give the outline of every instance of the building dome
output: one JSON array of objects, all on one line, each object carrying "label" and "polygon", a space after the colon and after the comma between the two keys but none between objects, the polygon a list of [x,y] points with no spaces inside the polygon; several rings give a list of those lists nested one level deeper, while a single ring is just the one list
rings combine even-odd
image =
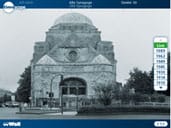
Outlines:
[{"label": "building dome", "polygon": [[69,13],[64,15],[63,15],[56,20],[54,24],[55,25],[63,23],[75,23],[78,24],[76,23],[80,24],[81,23],[86,24],[93,25],[92,21],[87,17],[81,14],[77,13]]}]

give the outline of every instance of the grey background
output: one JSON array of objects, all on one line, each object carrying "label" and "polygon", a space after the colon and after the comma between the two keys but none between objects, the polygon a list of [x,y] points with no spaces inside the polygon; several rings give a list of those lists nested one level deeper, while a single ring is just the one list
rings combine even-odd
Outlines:
[{"label": "grey background", "polygon": [[38,9],[35,10],[27,9],[25,10],[16,10],[10,14],[5,13],[3,10],[0,10],[0,75],[0,88],[8,89],[14,92],[18,86],[17,82],[20,78],[20,74],[23,72],[25,67],[29,65],[32,58],[34,42],[36,41],[40,41],[45,39],[45,33],[53,24],[56,19],[63,14],[71,12],[77,12],[83,14],[87,16],[92,20],[94,24],[101,32],[102,39],[105,40],[113,41],[114,43],[115,56],[118,62],[117,65],[117,81],[125,83],[125,82],[129,77],[129,71],[133,69],[133,67],[137,67],[142,70],[151,71],[153,54],[152,47],[153,37],[157,35],[162,35],[169,36],[170,23],[169,14],[169,10],[165,9],[156,9],[152,10],[148,9],[134,9],[130,10],[126,9],[100,10],[102,9],[94,10],[96,9],[91,10],[87,9],[81,10],[69,10],[71,9],[63,10],[52,9],[50,10],[46,9],[42,10]]}]

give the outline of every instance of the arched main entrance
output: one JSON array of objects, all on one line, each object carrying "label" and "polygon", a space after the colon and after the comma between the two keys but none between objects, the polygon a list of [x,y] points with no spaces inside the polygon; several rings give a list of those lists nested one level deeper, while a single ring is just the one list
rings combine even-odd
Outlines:
[{"label": "arched main entrance", "polygon": [[68,78],[64,79],[60,84],[60,87],[62,87],[62,94],[65,95],[86,95],[86,83],[83,79],[77,78]]},{"label": "arched main entrance", "polygon": [[79,100],[86,96],[87,92],[87,88],[86,81],[80,78],[70,77],[71,78],[67,78],[62,81],[61,82],[59,87],[60,89],[60,94],[62,97],[62,103],[65,108],[76,109],[81,105],[83,101]]}]

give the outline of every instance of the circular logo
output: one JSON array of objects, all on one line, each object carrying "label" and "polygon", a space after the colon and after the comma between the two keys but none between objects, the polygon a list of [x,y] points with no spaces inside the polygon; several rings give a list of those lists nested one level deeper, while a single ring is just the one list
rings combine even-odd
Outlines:
[{"label": "circular logo", "polygon": [[8,1],[4,3],[3,8],[6,13],[10,13],[13,12],[15,7],[13,3],[9,1]]}]

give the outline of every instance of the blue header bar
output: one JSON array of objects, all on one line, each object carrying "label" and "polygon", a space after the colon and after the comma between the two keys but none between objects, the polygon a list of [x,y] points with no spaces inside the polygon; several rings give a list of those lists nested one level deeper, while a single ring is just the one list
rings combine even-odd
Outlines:
[{"label": "blue header bar", "polygon": [[16,6],[25,6],[25,8],[31,8],[35,9],[44,8],[153,8],[151,9],[160,8],[170,8],[170,0],[0,0],[0,8],[3,8],[4,3],[8,1],[11,1]]}]

